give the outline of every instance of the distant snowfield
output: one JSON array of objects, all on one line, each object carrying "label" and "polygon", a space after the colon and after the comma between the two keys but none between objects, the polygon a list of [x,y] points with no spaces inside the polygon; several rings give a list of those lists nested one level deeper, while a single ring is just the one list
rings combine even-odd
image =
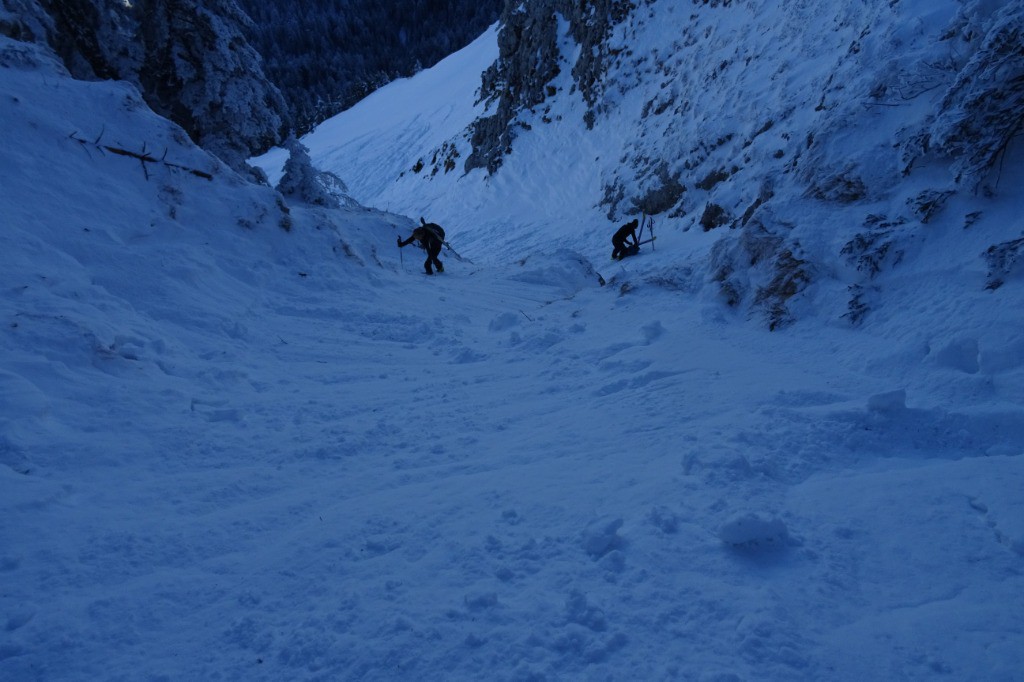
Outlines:
[{"label": "distant snowfield", "polygon": [[[721,305],[694,264],[715,235],[666,229],[653,252],[614,265],[607,260],[609,225],[580,240],[583,216],[564,231],[551,226],[585,208],[589,169],[572,157],[569,137],[550,163],[567,181],[547,186],[515,173],[440,184],[417,203],[413,177],[383,189],[391,144],[418,129],[411,97],[426,113],[420,136],[442,145],[472,113],[445,64],[480,65],[493,53],[493,34],[430,72],[383,90],[303,141],[345,179],[357,199],[394,212],[290,208],[291,232],[271,191],[245,184],[153,115],[122,84],[73,82],[18,44],[0,40],[0,164],[16,170],[0,186],[0,316],[0,680],[668,680],[1019,680],[1024,661],[1024,284],[1018,276],[989,292],[978,254],[999,235],[1020,231],[1020,196],[993,198],[971,230],[941,218],[885,282],[884,303],[856,330],[826,309],[774,334]],[[443,222],[465,262],[446,252],[444,275],[423,276],[421,251],[394,246],[421,215]],[[99,151],[93,141],[113,146],[167,150],[167,160],[213,173],[213,181],[162,166]],[[1023,180],[1019,147],[1006,159],[1005,183]],[[539,145],[512,154],[508,164],[541,162]],[[382,168],[343,172],[365,156],[382,158]],[[344,150],[320,143],[348,130]],[[457,222],[464,208],[480,228]]]}]

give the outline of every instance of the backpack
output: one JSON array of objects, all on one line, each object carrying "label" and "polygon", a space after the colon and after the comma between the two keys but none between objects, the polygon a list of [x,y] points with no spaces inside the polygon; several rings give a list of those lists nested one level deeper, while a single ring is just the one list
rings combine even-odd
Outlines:
[{"label": "backpack", "polygon": [[422,223],[422,227],[428,230],[432,233],[444,244],[445,238],[445,233],[444,229],[440,226],[434,223],[427,223],[421,218]]}]

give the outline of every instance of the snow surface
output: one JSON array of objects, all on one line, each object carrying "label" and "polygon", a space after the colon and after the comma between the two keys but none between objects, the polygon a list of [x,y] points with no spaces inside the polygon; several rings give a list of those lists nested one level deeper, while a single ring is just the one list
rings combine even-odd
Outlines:
[{"label": "snow surface", "polygon": [[[985,214],[969,229],[941,217],[884,281],[880,304],[859,329],[842,323],[821,297],[797,325],[774,333],[720,305],[693,264],[716,237],[666,228],[653,251],[619,265],[607,263],[609,225],[589,203],[599,170],[583,161],[609,152],[568,123],[541,143],[525,142],[496,177],[393,178],[394,160],[413,138],[441,144],[472,117],[476,75],[495,54],[493,32],[436,68],[382,90],[304,140],[316,161],[341,175],[357,199],[410,217],[368,209],[280,208],[272,191],[247,184],[146,109],[129,85],[73,82],[35,48],[0,41],[0,163],[10,171],[1,185],[0,343],[0,680],[663,680],[1020,680],[1024,664],[1024,282],[1018,277],[989,292],[979,254],[993,241],[1021,234],[1021,197],[1013,192],[985,200]],[[415,248],[395,249],[421,213],[446,225],[453,246],[473,261],[445,253],[445,275],[426,278]],[[139,150],[212,174],[212,180],[152,162],[101,151],[96,144]],[[1024,159],[1017,148],[1003,171],[1018,188]],[[519,171],[542,158],[550,171],[537,178]],[[579,239],[585,219],[601,234]]]}]

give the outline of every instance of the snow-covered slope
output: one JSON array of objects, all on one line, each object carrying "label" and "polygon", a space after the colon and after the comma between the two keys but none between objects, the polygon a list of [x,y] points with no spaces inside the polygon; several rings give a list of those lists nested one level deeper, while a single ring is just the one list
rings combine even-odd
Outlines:
[{"label": "snow-covered slope", "polygon": [[[586,11],[570,21],[560,14],[561,0],[532,0],[509,14],[509,20],[557,23],[554,58],[522,37],[522,53],[501,54],[498,85],[481,94],[479,73],[495,61],[497,29],[429,72],[382,91],[304,138],[316,162],[346,179],[359,201],[413,215],[427,213],[448,227],[454,243],[478,261],[507,262],[539,249],[573,248],[596,262],[606,261],[611,231],[629,216],[655,212],[660,256],[634,265],[637,277],[665,278],[690,269],[703,285],[701,293],[775,328],[806,314],[860,320],[883,302],[875,292],[901,288],[898,281],[919,261],[985,277],[993,268],[985,254],[991,248],[1020,254],[1022,145],[1018,136],[1023,98],[1024,56],[1019,54],[1024,8],[1020,2],[721,2],[680,4],[674,0],[644,2],[590,44],[576,44],[577,24],[592,21]],[[519,111],[508,125],[509,145],[495,174],[463,170],[472,150],[473,131],[518,84],[504,81],[534,63],[537,69],[556,73],[541,104]],[[603,74],[588,102],[574,72],[582,54],[603,56]],[[977,290],[977,277],[960,281],[966,291]]]},{"label": "snow-covered slope", "polygon": [[[585,188],[603,181],[608,167],[583,162],[610,149],[566,116],[521,142],[495,175],[432,172],[429,154],[477,116],[466,74],[494,57],[493,34],[433,70],[384,90],[307,140],[315,159],[330,156],[357,199],[441,223],[469,263],[446,251],[444,276],[424,277],[418,251],[394,247],[414,220],[368,209],[288,206],[271,190],[247,184],[150,112],[124,84],[73,82],[38,48],[0,40],[0,164],[11,171],[0,185],[0,623],[0,680],[422,680],[661,679],[714,680],[1017,679],[1024,666],[1024,333],[1019,320],[1024,288],[1010,248],[1002,252],[1001,287],[990,289],[984,246],[1019,229],[1019,196],[997,191],[966,230],[958,218],[976,200],[958,194],[921,230],[899,239],[900,263],[877,276],[877,303],[855,328],[827,288],[846,290],[838,272],[819,279],[798,324],[772,331],[721,303],[703,264],[719,235],[661,221],[657,250],[613,266],[606,261],[608,225]],[[425,161],[420,173],[386,177],[403,152]],[[1004,179],[1020,179],[1020,150],[1007,154]],[[843,214],[820,208],[812,215],[848,227]],[[583,116],[585,104],[568,98],[559,113]]]}]

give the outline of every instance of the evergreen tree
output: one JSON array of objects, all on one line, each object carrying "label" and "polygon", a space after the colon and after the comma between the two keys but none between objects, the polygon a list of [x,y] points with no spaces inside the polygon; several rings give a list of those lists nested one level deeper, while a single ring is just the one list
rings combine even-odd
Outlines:
[{"label": "evergreen tree", "polygon": [[346,196],[347,189],[343,182],[333,173],[319,171],[313,167],[307,148],[291,136],[285,141],[284,146],[291,153],[283,169],[284,173],[277,187],[282,195],[304,203],[330,208],[337,208],[344,203],[348,204],[352,201]]},{"label": "evergreen tree", "polygon": [[321,121],[349,107],[382,85],[396,78],[412,75],[466,45],[497,20],[503,0],[326,0],[316,3],[296,3],[284,0],[238,0],[255,22],[248,36],[264,57],[268,76],[280,89],[289,105],[297,134],[303,134]]}]

